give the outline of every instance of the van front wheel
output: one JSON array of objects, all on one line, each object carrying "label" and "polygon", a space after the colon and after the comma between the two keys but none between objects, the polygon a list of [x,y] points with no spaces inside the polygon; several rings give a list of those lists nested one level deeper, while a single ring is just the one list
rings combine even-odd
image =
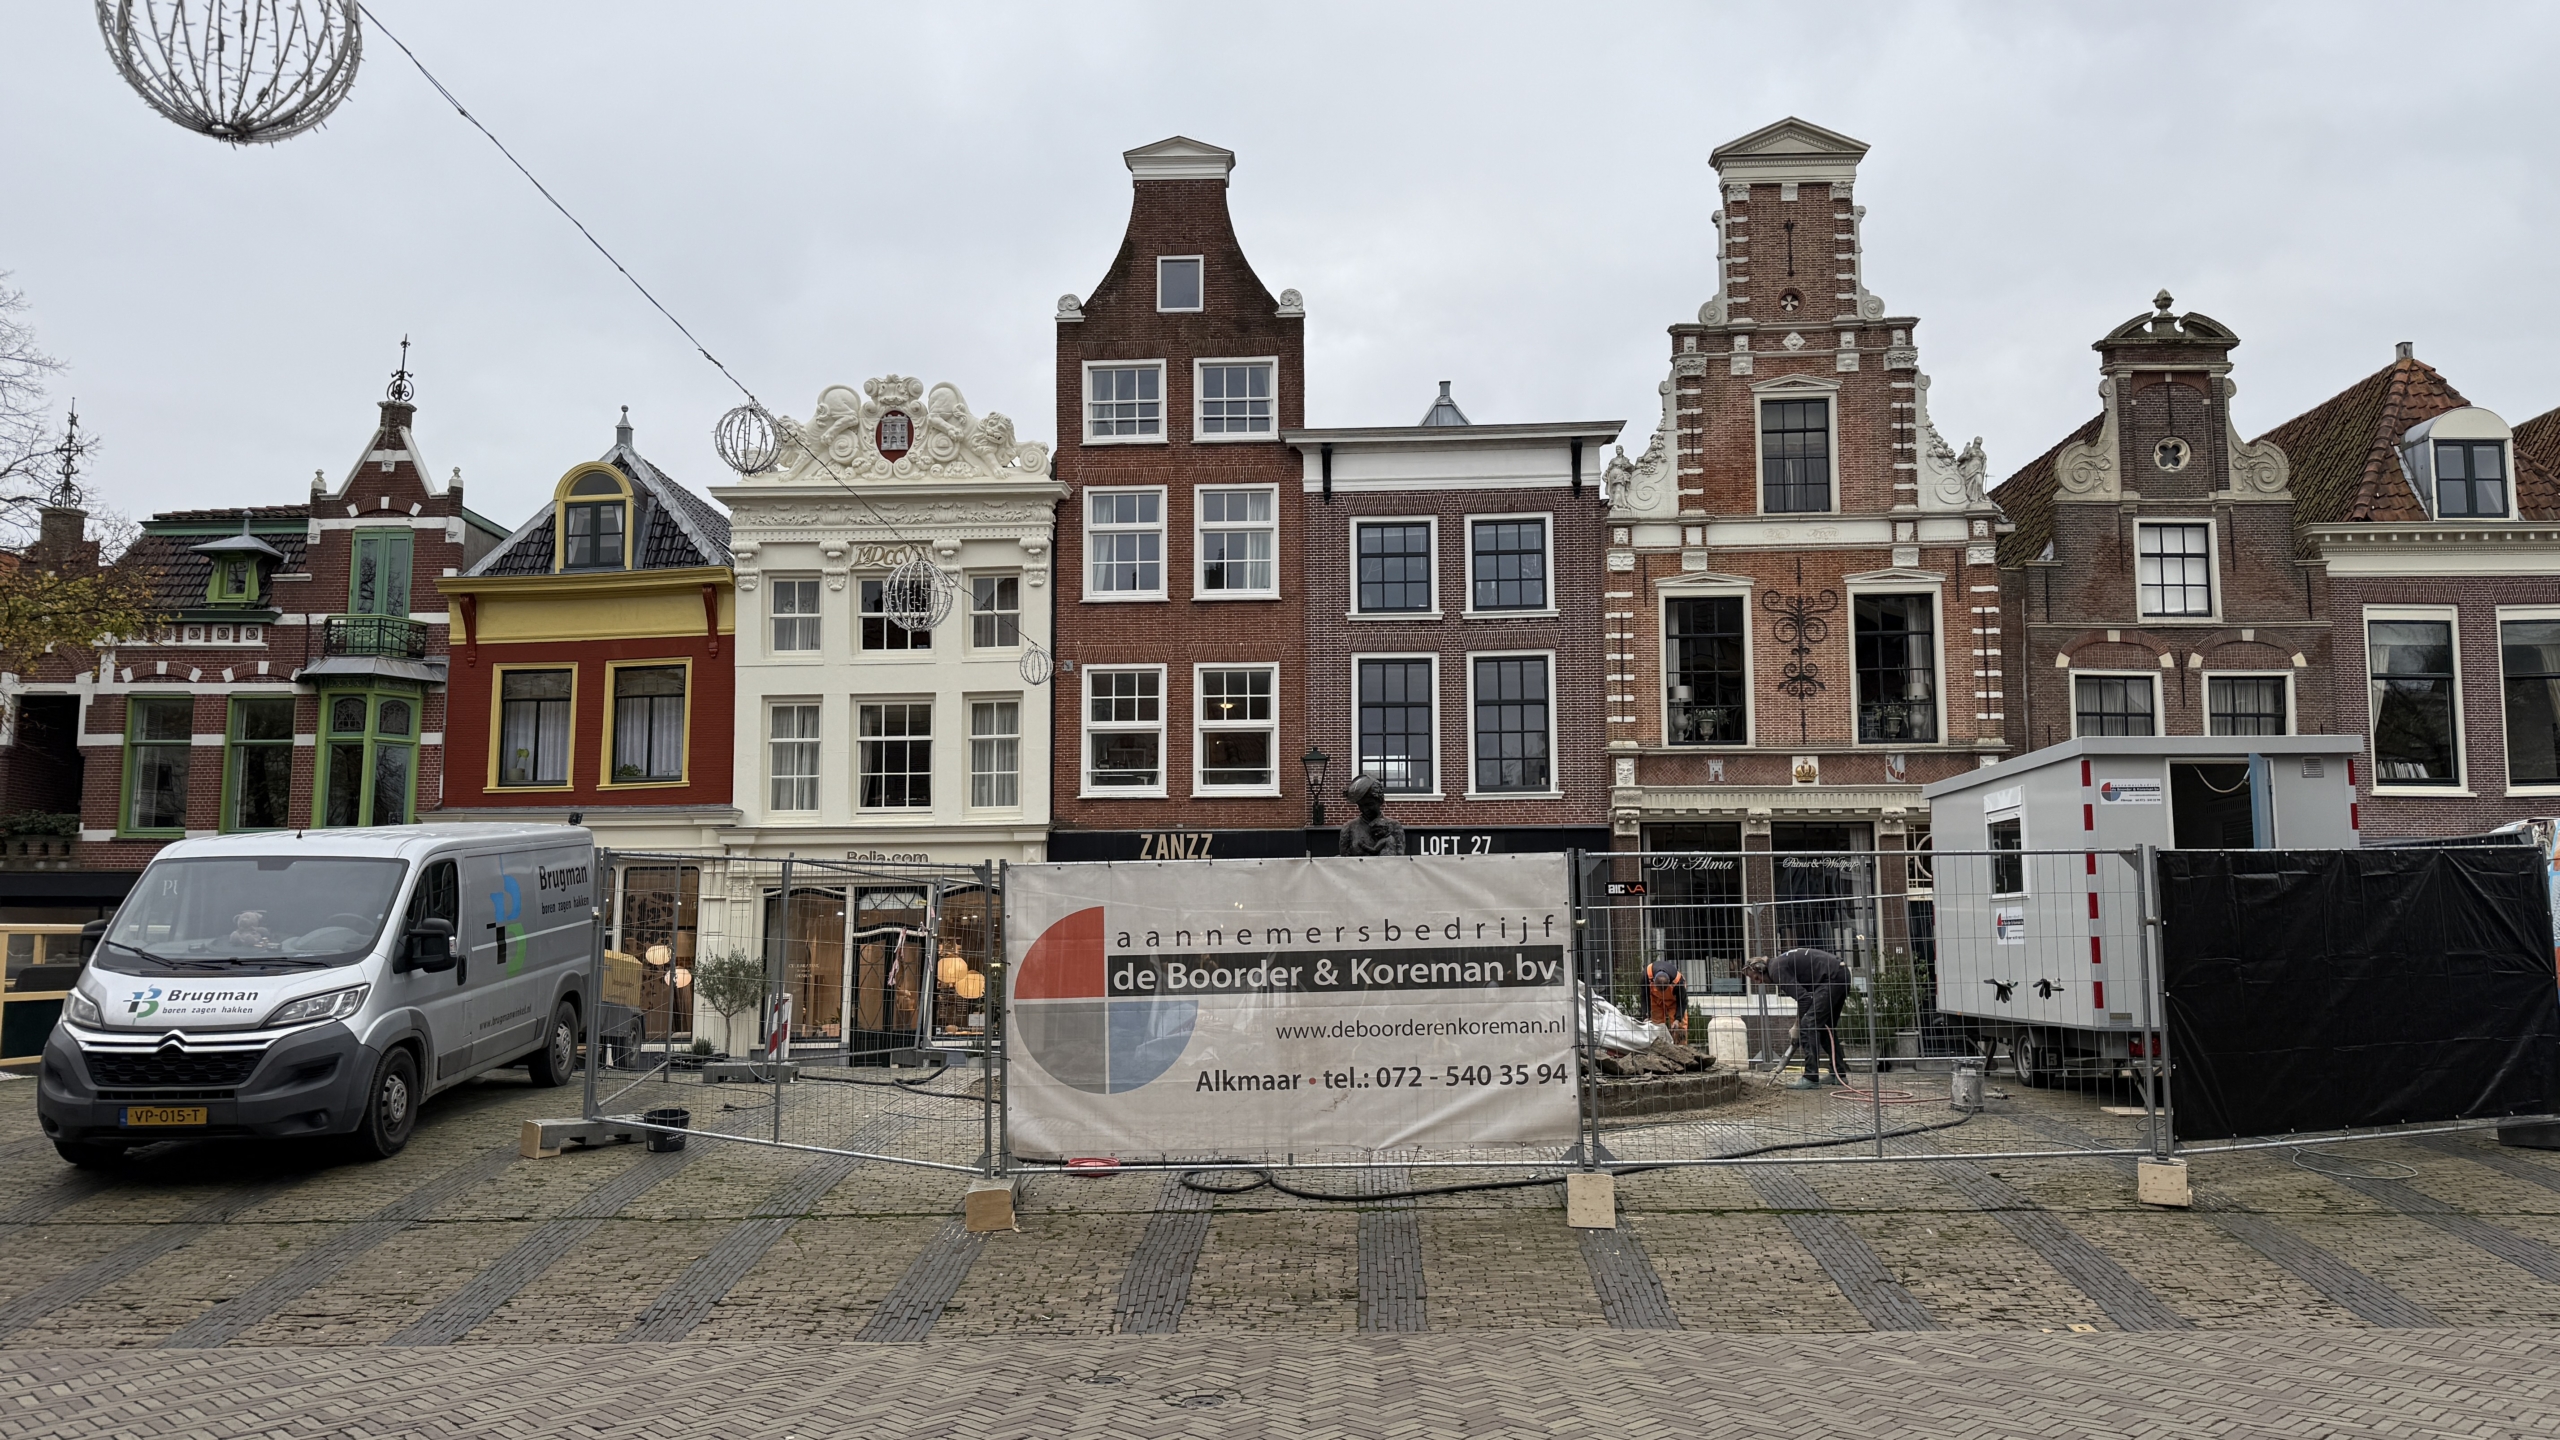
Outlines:
[{"label": "van front wheel", "polygon": [[366,1093],[365,1111],[354,1134],[349,1137],[349,1149],[359,1159],[388,1159],[403,1150],[414,1130],[420,1095],[416,1062],[408,1050],[396,1047],[387,1050],[378,1062]]},{"label": "van front wheel", "polygon": [[556,1008],[545,1045],[528,1058],[528,1072],[531,1082],[538,1087],[556,1087],[564,1084],[575,1074],[577,1054],[578,1010],[569,1001],[563,1000]]}]

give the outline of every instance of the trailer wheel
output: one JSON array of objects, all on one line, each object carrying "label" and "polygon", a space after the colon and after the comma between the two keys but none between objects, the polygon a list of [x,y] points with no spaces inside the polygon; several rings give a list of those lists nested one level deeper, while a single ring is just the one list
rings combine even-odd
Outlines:
[{"label": "trailer wheel", "polygon": [[2054,1083],[2058,1057],[2054,1051],[2030,1037],[2022,1035],[2011,1042],[2012,1063],[2022,1084],[2032,1088],[2048,1088]]},{"label": "trailer wheel", "polygon": [[565,998],[556,1008],[545,1044],[528,1058],[528,1076],[535,1086],[548,1088],[565,1084],[576,1071],[579,1022],[577,1007]]}]

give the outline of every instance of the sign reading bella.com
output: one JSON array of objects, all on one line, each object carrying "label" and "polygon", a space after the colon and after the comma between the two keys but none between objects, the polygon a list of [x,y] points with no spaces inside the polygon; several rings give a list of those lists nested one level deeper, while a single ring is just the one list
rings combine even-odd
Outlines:
[{"label": "sign reading bella.com", "polygon": [[1446,858],[1396,857],[1011,866],[1005,898],[1011,1063],[1005,1099],[1011,1147],[1024,1159],[1302,1156],[1329,1150],[1570,1142],[1576,1129],[1567,858],[1559,854]]}]

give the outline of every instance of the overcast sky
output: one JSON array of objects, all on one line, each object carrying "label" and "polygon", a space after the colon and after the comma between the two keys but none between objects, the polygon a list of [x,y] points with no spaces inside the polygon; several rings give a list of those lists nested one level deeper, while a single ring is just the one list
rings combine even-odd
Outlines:
[{"label": "overcast sky", "polygon": [[[2240,426],[2254,435],[2387,363],[2398,339],[2512,422],[2560,405],[2553,150],[2560,127],[2560,6],[1969,5],[889,6],[371,0],[378,14],[769,405],[805,418],[822,386],[894,372],[943,381],[1051,439],[1054,301],[1099,279],[1127,219],[1125,149],[1180,132],[1238,152],[1230,199],[1241,241],[1268,287],[1305,292],[1311,424],[1412,424],[1444,377],[1476,421],[1626,418],[1631,452],[1649,433],[1671,325],[1712,293],[1712,147],[1790,113],[1865,140],[1866,281],[1896,315],[1915,315],[1937,424],[1953,445],[1980,433],[2001,477],[2095,412],[2092,341],[2163,288],[2239,331]],[[424,458],[464,474],[472,507],[512,526],[571,464],[602,452],[626,403],[645,453],[697,488],[724,480],[707,435],[736,395],[375,33],[346,107],[320,132],[241,152],[178,129],[148,111],[111,69],[89,4],[12,0],[0,22],[0,257],[105,449],[93,476],[101,502],[126,511],[299,500],[317,468],[335,483],[357,456],[403,333],[412,337]]]}]

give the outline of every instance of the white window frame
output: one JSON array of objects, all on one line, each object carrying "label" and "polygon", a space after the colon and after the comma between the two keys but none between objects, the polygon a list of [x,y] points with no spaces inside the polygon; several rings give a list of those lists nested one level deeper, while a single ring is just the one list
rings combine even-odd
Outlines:
[{"label": "white window frame", "polygon": [[[2359,628],[2359,675],[2366,710],[2365,761],[2373,795],[2400,798],[2478,799],[2471,785],[2473,767],[2467,750],[2466,675],[2463,665],[2462,613],[2459,606],[2363,605]],[[2453,786],[2392,785],[2384,782],[2374,741],[2375,729],[2370,628],[2375,620],[2441,621],[2448,624],[2452,647],[2452,747],[2459,769]]]},{"label": "white window frame", "polygon": [[[1275,663],[1243,662],[1194,662],[1190,706],[1193,743],[1191,794],[1203,797],[1279,797],[1282,778],[1279,730],[1283,707],[1279,666]],[[1206,734],[1213,729],[1224,731],[1266,730],[1270,738],[1272,780],[1268,785],[1212,786],[1204,780]],[[1267,722],[1210,722],[1204,715],[1206,670],[1264,671],[1271,676],[1272,714]]]},{"label": "white window frame", "polygon": [[[1750,483],[1754,500],[1753,514],[1783,523],[1815,516],[1843,514],[1840,430],[1841,389],[1837,382],[1800,376],[1788,376],[1753,387],[1751,398],[1753,453]],[[1774,401],[1798,401],[1820,399],[1826,403],[1830,507],[1821,511],[1771,511],[1766,509],[1764,427],[1760,424],[1763,404]],[[1809,346],[1802,354],[1815,355],[1820,353]]]},{"label": "white window frame", "polygon": [[[1080,601],[1089,604],[1134,603],[1158,603],[1168,600],[1170,487],[1162,485],[1146,486],[1086,486],[1078,493],[1077,503],[1082,539]],[[1090,496],[1101,494],[1153,493],[1158,499],[1158,519],[1154,527],[1159,539],[1158,585],[1153,591],[1123,591],[1097,592],[1093,587],[1094,537],[1097,533],[1114,534],[1139,533],[1144,527],[1110,527],[1098,532],[1091,519]]]},{"label": "white window frame", "polygon": [[[1949,620],[1943,580],[1913,579],[1850,580],[1844,585],[1849,602],[1846,628],[1851,646],[1848,668],[1853,745],[1872,750],[1899,751],[1939,749],[1958,744],[1949,730],[1949,691],[1951,687],[1949,656]],[[1935,690],[1937,740],[1928,742],[1906,740],[1855,740],[1857,696],[1855,599],[1861,596],[1904,596],[1929,594],[1934,610],[1935,638]],[[2159,723],[2158,691],[2155,685],[2155,725]]]},{"label": "white window frame", "polygon": [[[1463,576],[1462,619],[1516,620],[1557,617],[1556,520],[1553,511],[1467,513],[1462,519]],[[1478,522],[1533,520],[1542,521],[1546,606],[1541,608],[1479,610],[1475,603],[1473,531]]]},{"label": "white window frame", "polygon": [[[1160,664],[1095,664],[1078,666],[1082,679],[1078,701],[1079,799],[1162,799],[1167,797],[1169,717],[1173,705],[1167,665]],[[1158,738],[1158,783],[1153,787],[1096,787],[1093,782],[1092,736],[1097,733],[1138,732],[1152,730]],[[1150,725],[1143,722],[1105,722],[1098,728],[1091,716],[1092,686],[1095,675],[1151,671],[1158,679],[1158,719]]]},{"label": "white window frame", "polygon": [[[1655,615],[1657,634],[1656,734],[1662,747],[1684,754],[1726,755],[1755,747],[1758,691],[1755,628],[1752,624],[1756,589],[1748,582],[1739,583],[1689,586],[1667,584],[1659,589]],[[1738,598],[1742,601],[1745,691],[1744,740],[1734,744],[1673,745],[1670,739],[1669,712],[1670,642],[1667,608],[1674,600]],[[1852,684],[1854,689],[1854,648],[1852,654]]]},{"label": "white window frame", "polygon": [[[2221,573],[2222,552],[2218,522],[2210,516],[2142,515],[2135,519],[2133,583],[2134,613],[2144,627],[2188,625],[2221,625],[2225,600],[2225,582]],[[2153,614],[2142,609],[2140,570],[2142,554],[2142,530],[2152,526],[2200,526],[2206,529],[2210,610],[2201,614]]]},{"label": "white window frame", "polygon": [[[963,651],[984,654],[1009,654],[1021,651],[1024,626],[1023,594],[1029,587],[1021,571],[1014,568],[965,572],[962,578],[962,603],[959,608],[963,622]],[[1016,580],[1016,609],[1012,612],[1016,622],[1017,639],[1012,645],[979,645],[975,640],[975,620],[979,614],[975,609],[975,583],[979,579]]]},{"label": "white window frame", "polygon": [[[1080,377],[1079,408],[1082,444],[1095,446],[1143,444],[1158,445],[1168,443],[1169,422],[1167,412],[1169,401],[1165,361],[1159,358],[1087,361],[1083,363]],[[1154,368],[1158,379],[1158,422],[1155,434],[1101,435],[1094,434],[1090,378],[1095,370],[1118,370]]]},{"label": "white window frame", "polygon": [[[1025,743],[1025,697],[1020,691],[964,694],[961,703],[965,724],[967,788],[962,797],[963,809],[977,814],[1014,814],[1024,810],[1025,761],[1030,752]],[[1016,746],[1014,771],[1016,796],[1011,805],[981,805],[976,802],[977,781],[981,774],[1000,773],[992,771],[982,772],[978,765],[978,747],[981,742],[1011,738]],[[1011,704],[1015,710],[1015,732],[1011,737],[979,735],[975,725],[978,705]]]},{"label": "white window frame", "polygon": [[[765,646],[768,658],[778,663],[800,664],[815,663],[823,658],[827,625],[824,618],[824,596],[827,592],[821,576],[815,573],[796,572],[776,574],[769,573],[764,577],[766,621]],[[775,646],[773,625],[784,619],[815,621],[819,645],[813,648],[784,650]],[[772,608],[781,585],[802,583],[816,585],[817,604],[815,609],[804,614],[781,615]]]},{"label": "white window frame", "polygon": [[[1561,757],[1559,749],[1559,690],[1555,651],[1540,649],[1508,648],[1465,652],[1466,715],[1463,728],[1466,770],[1462,799],[1472,801],[1540,800],[1561,798]],[[1549,788],[1542,791],[1477,791],[1474,740],[1476,662],[1485,659],[1526,658],[1543,658],[1548,673],[1547,740],[1549,767]]]},{"label": "white window frame", "polygon": [[[1429,791],[1387,792],[1384,797],[1388,803],[1407,801],[1438,801],[1447,799],[1442,692],[1444,655],[1428,651],[1364,651],[1351,654],[1348,671],[1350,704],[1347,739],[1351,775],[1356,776],[1361,773],[1360,667],[1366,661],[1423,661],[1429,663],[1431,694],[1430,755],[1434,779]],[[1471,740],[1468,776],[1473,776]]]},{"label": "white window frame", "polygon": [[[1439,588],[1438,516],[1431,515],[1363,515],[1349,516],[1346,529],[1348,598],[1347,621],[1382,623],[1441,620],[1445,615]],[[1360,609],[1359,532],[1365,525],[1407,525],[1420,524],[1426,528],[1431,603],[1425,611],[1364,611]]]},{"label": "white window frame", "polygon": [[[2502,795],[2521,797],[2560,795],[2560,784],[2514,784],[2507,779],[2513,769],[2508,759],[2510,742],[2505,723],[2505,678],[2502,630],[2495,630],[2499,645],[2498,682]],[[2502,605],[2496,608],[2493,624],[2500,625],[2508,621],[2560,621],[2560,606]]]},{"label": "white window frame", "polygon": [[2078,731],[2077,683],[2082,678],[2122,678],[2143,680],[2149,685],[2153,701],[2154,730],[2151,737],[2093,737],[2098,738],[2161,738],[2169,734],[2164,706],[2164,691],[2159,670],[2121,669],[2087,669],[2074,667],[2067,672],[2072,682],[2066,692],[2069,709],[2072,738],[2079,738],[2082,732]]},{"label": "white window frame", "polygon": [[[1278,361],[1276,355],[1220,358],[1195,358],[1193,365],[1192,439],[1194,443],[1211,444],[1278,441],[1280,433],[1280,398]],[[1262,366],[1270,371],[1271,427],[1263,432],[1210,432],[1205,429],[1205,386],[1202,373],[1208,368],[1220,366]]]},{"label": "white window frame", "polygon": [[[1158,313],[1199,313],[1205,310],[1206,292],[1206,273],[1205,256],[1201,254],[1161,255],[1155,257],[1156,298],[1155,308]],[[1199,304],[1188,306],[1168,306],[1164,304],[1163,268],[1169,262],[1187,262],[1199,267],[1197,271]]]},{"label": "white window frame", "polygon": [[865,772],[862,749],[865,739],[861,732],[861,712],[865,706],[886,705],[924,706],[928,713],[929,730],[923,738],[928,746],[928,765],[924,772],[929,796],[937,790],[943,751],[938,747],[939,707],[933,694],[861,694],[850,697],[851,796],[855,813],[866,817],[915,817],[929,815],[940,806],[930,798],[926,805],[874,806],[863,803]]},{"label": "white window frame", "polygon": [[[768,696],[764,701],[761,739],[765,752],[763,769],[765,786],[763,797],[767,814],[817,817],[824,809],[824,700],[817,696]],[[808,809],[785,809],[774,804],[774,784],[781,776],[775,766],[774,746],[779,743],[774,736],[772,722],[776,709],[808,707],[818,710],[816,734],[787,743],[810,745],[816,760],[811,775],[789,779],[809,779],[815,803]]]},{"label": "white window frame", "polygon": [[[2213,737],[2211,687],[2215,679],[2278,679],[2283,682],[2284,735],[2299,734],[2293,671],[2287,670],[2261,669],[2241,670],[2203,670],[2204,684],[2201,707],[2202,735]],[[2245,739],[2250,737],[2223,737]]]},{"label": "white window frame", "polygon": [[[1194,486],[1190,495],[1193,520],[1193,541],[1192,598],[1199,601],[1264,600],[1280,599],[1281,554],[1280,495],[1277,485],[1203,485]],[[1205,538],[1210,529],[1203,497],[1209,494],[1246,494],[1260,492],[1270,497],[1271,519],[1267,526],[1271,539],[1271,587],[1257,590],[1228,589],[1210,590],[1206,585]],[[1221,522],[1222,533],[1254,528]]]}]

